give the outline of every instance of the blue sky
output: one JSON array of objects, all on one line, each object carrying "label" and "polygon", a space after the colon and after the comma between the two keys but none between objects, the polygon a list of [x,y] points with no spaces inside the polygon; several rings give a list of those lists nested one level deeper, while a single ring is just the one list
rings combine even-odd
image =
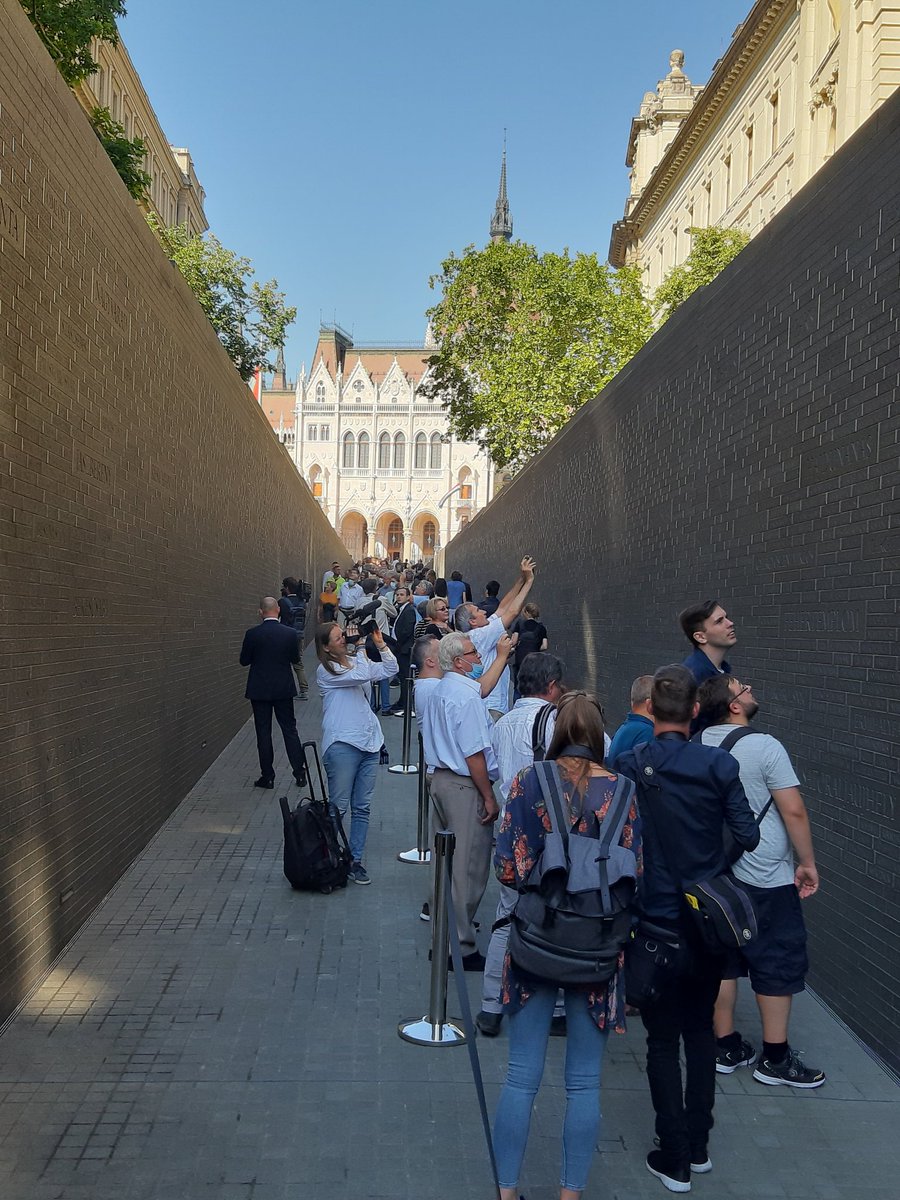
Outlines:
[{"label": "blue sky", "polygon": [[312,356],[320,319],[336,319],[360,341],[413,341],[424,336],[425,310],[435,299],[427,281],[450,251],[485,242],[497,189],[504,126],[508,137],[508,188],[515,236],[545,250],[595,251],[605,260],[612,221],[621,217],[628,186],[624,157],[630,123],[644,94],[666,73],[671,49],[684,49],[686,74],[703,84],[753,0],[508,0],[502,5],[469,0],[342,0],[338,3],[279,0],[130,0],[121,32],[170,143],[190,147],[206,196],[211,229],[230,248],[251,259],[261,280],[274,276],[300,313],[285,346],[289,375]]}]

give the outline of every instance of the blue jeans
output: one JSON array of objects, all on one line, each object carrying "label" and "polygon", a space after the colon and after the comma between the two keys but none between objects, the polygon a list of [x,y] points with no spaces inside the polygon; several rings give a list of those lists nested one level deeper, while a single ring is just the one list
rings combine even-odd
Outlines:
[{"label": "blue jeans", "polygon": [[375,786],[379,756],[378,751],[366,752],[345,742],[333,742],[323,756],[323,764],[327,775],[330,800],[344,817],[350,807],[351,821],[348,839],[353,862],[361,862],[364,853],[369,823],[371,797]]},{"label": "blue jeans", "polygon": [[[556,984],[537,985],[529,1000],[509,1019],[509,1060],[507,1078],[501,1093],[495,1119],[493,1139],[500,1185],[505,1188],[516,1188],[525,1151],[534,1099],[541,1082],[557,990]],[[598,1029],[590,1014],[585,991],[565,989],[567,1025],[565,1083],[567,1100],[564,1124],[560,1187],[578,1191],[585,1188],[600,1125],[600,1088],[602,1061],[608,1034]]]},{"label": "blue jeans", "polygon": [[371,685],[371,689],[372,700],[371,707],[375,710],[381,709],[386,711],[391,706],[390,691],[390,679],[383,679]]}]

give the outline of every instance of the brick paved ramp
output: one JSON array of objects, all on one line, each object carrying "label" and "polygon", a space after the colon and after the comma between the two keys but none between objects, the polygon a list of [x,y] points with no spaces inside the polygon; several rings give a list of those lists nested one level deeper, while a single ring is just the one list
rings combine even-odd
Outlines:
[{"label": "brick paved ramp", "polygon": [[[291,892],[280,871],[281,829],[275,793],[252,790],[257,761],[249,723],[205,775],[104,903],[0,1040],[0,1198],[7,1200],[488,1200],[491,1194],[465,1049],[429,1050],[400,1042],[396,1023],[423,1014],[427,987],[428,926],[416,919],[426,884],[426,869],[397,864],[395,853],[414,844],[415,780],[380,773],[369,846],[373,886],[322,897]],[[712,1151],[714,1172],[693,1185],[698,1196],[822,1200],[896,1200],[900,1090],[815,1001],[804,997],[797,1007],[794,1043],[829,1071],[829,1083],[816,1093],[763,1088],[744,1071],[722,1079]],[[634,1200],[667,1194],[642,1166],[652,1131],[639,1022],[626,1038],[612,1038],[606,1065],[604,1134],[586,1197]],[[563,1041],[553,1039],[548,1054],[547,1083],[539,1096],[523,1186],[529,1200],[556,1197]],[[492,1108],[505,1065],[506,1038],[478,1040]],[[296,705],[306,737],[318,732],[318,702]],[[396,762],[401,721],[384,719]],[[278,783],[285,789],[292,778],[282,755]],[[746,1032],[758,1029],[745,1002]],[[477,979],[467,980],[477,1004]]]}]

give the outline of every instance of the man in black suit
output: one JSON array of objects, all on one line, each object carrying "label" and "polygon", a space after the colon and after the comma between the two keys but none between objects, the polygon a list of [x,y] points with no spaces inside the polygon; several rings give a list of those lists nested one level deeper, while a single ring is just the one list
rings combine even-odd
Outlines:
[{"label": "man in black suit", "polygon": [[281,729],[286,751],[297,783],[302,787],[305,782],[305,769],[292,700],[297,693],[292,666],[299,662],[300,652],[297,635],[293,629],[280,623],[278,599],[268,596],[261,599],[259,611],[261,623],[245,632],[240,655],[240,665],[250,667],[245,695],[251,702],[254,718],[261,774],[253,786],[274,789],[274,751],[272,737],[272,719],[273,711]]},{"label": "man in black suit", "polygon": [[401,586],[396,589],[394,604],[398,613],[391,629],[391,638],[389,644],[395,651],[398,664],[398,673],[400,680],[400,696],[396,705],[387,711],[392,715],[401,716],[405,713],[408,703],[412,703],[412,696],[408,694],[408,682],[415,628],[418,620],[417,610],[412,602],[409,587]]}]

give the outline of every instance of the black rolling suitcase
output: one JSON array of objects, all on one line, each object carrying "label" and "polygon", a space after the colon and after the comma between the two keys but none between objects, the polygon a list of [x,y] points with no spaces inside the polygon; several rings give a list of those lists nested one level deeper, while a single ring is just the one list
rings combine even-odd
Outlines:
[{"label": "black rolling suitcase", "polygon": [[351,856],[339,813],[329,802],[320,760],[315,741],[309,741],[302,744],[309,795],[301,798],[295,809],[291,810],[287,796],[279,799],[284,825],[284,848],[283,867],[285,876],[294,889],[311,890],[327,894],[339,887],[346,887],[351,863]]}]

